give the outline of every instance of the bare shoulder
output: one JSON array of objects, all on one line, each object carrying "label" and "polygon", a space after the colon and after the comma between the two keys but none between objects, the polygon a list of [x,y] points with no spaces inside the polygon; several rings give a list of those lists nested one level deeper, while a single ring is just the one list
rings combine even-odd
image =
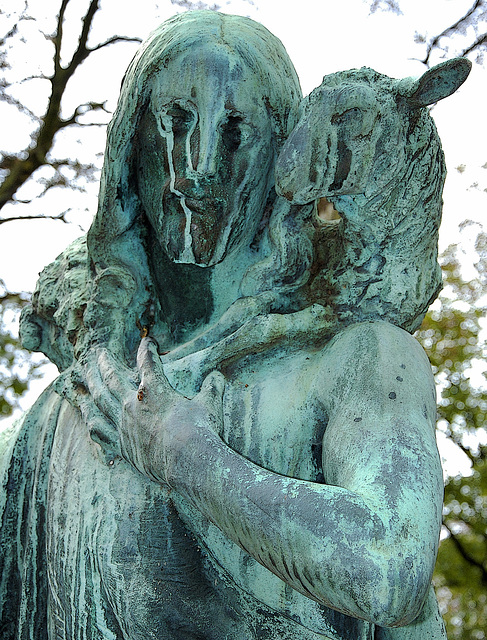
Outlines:
[{"label": "bare shoulder", "polygon": [[417,340],[407,332],[387,322],[377,321],[356,324],[348,327],[335,336],[320,353],[319,373],[317,377],[315,390],[332,414],[344,400],[372,405],[385,411],[389,408],[394,411],[399,405],[420,404],[427,409],[429,419],[434,423],[435,418],[436,396],[431,366],[423,349]]},{"label": "bare shoulder", "polygon": [[442,475],[435,437],[436,405],[434,382],[430,365],[422,347],[413,337],[397,327],[385,322],[372,322],[350,326],[334,338],[323,350],[315,382],[315,392],[325,408],[327,421],[323,442],[323,469],[326,481],[366,495],[376,503],[388,504],[386,493],[396,487],[401,486],[401,500],[405,505],[415,496],[424,506],[435,504],[432,532],[436,524],[436,518],[441,511]]}]

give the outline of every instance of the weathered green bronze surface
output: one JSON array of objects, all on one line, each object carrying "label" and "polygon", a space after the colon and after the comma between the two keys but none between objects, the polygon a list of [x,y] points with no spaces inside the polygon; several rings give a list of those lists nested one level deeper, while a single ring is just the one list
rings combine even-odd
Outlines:
[{"label": "weathered green bronze surface", "polygon": [[192,12],[174,17],[155,31],[130,64],[109,132],[97,214],[86,239],[78,240],[42,273],[30,308],[23,314],[21,332],[25,346],[46,353],[62,372],[16,428],[1,435],[1,535],[0,637],[9,640],[437,640],[446,637],[431,584],[441,522],[442,474],[435,442],[435,391],[428,359],[412,335],[441,284],[436,260],[444,166],[438,135],[426,106],[451,94],[468,76],[469,62],[453,60],[427,72],[421,79],[396,81],[365,69],[332,74],[303,102],[295,71],[280,41],[252,20],[210,12]]}]

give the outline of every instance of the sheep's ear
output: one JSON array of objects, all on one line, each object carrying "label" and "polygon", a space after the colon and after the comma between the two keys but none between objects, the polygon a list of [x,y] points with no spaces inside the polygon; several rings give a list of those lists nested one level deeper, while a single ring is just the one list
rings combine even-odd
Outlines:
[{"label": "sheep's ear", "polygon": [[398,93],[405,98],[412,108],[418,108],[433,104],[453,94],[466,80],[470,72],[472,64],[467,58],[456,58],[439,64],[425,72],[421,77],[414,81],[406,79],[399,83]]}]

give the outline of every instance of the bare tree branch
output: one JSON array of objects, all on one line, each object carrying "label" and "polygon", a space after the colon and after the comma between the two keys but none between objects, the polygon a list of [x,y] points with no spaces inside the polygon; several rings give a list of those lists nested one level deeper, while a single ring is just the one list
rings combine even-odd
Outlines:
[{"label": "bare tree branch", "polygon": [[[445,37],[449,37],[458,32],[458,30],[469,24],[469,22],[476,11],[482,7],[484,3],[484,0],[476,0],[469,10],[453,24],[431,39],[427,46],[426,55],[422,62],[427,66],[429,66],[431,53],[435,48],[439,47],[440,40]],[[475,48],[474,44],[462,53],[463,56],[470,52]]]},{"label": "bare tree branch", "polygon": [[8,170],[8,173],[0,186],[0,209],[8,202],[12,201],[16,193],[38,168],[49,163],[47,158],[57,132],[71,125],[88,126],[95,126],[102,123],[87,123],[79,122],[78,117],[92,111],[102,110],[107,112],[105,103],[86,103],[78,106],[69,118],[61,119],[61,102],[69,81],[86,58],[92,53],[112,44],[120,42],[140,42],[140,39],[116,35],[90,49],[87,44],[94,17],[99,8],[99,0],[91,0],[87,11],[83,19],[77,47],[69,63],[64,67],[61,62],[61,53],[63,42],[63,28],[67,6],[71,0],[61,0],[55,33],[50,38],[54,46],[54,72],[48,79],[51,85],[51,91],[46,112],[43,117],[39,119],[19,102],[10,97],[2,98],[15,104],[18,108],[27,112],[33,120],[40,123],[38,130],[33,136],[32,146],[26,150],[25,155],[9,156],[8,160],[3,160],[1,168]]},{"label": "bare tree branch", "polygon": [[0,38],[0,47],[4,48],[7,42],[10,38],[11,38],[17,33],[18,29],[18,23],[17,23],[13,25],[13,26],[4,36]]},{"label": "bare tree branch", "polygon": [[0,219],[0,225],[7,223],[16,221],[33,220],[59,220],[67,224],[69,224],[65,216],[70,212],[71,208],[55,216],[43,215],[36,215],[16,216]]},{"label": "bare tree branch", "polygon": [[78,46],[69,64],[65,69],[68,79],[73,75],[76,70],[87,57],[91,53],[87,46],[87,42],[94,16],[99,8],[99,0],[91,0],[88,10],[82,21],[82,30],[78,42]]},{"label": "bare tree branch", "polygon": [[[27,10],[27,0],[24,0],[24,7],[13,25],[7,32],[4,36],[0,37],[0,48],[4,48],[6,45],[8,40],[10,39],[18,33],[18,27],[19,23],[25,20],[31,20],[32,18],[26,14]],[[6,15],[7,17],[11,17],[11,15],[4,11],[0,7],[0,14]]]},{"label": "bare tree branch", "polygon": [[143,39],[136,37],[114,36],[104,42],[97,45],[89,49],[90,53],[97,51],[107,46],[120,42],[126,42],[141,43]]},{"label": "bare tree branch", "polygon": [[56,71],[61,68],[61,47],[63,39],[63,35],[64,15],[69,2],[69,0],[62,0],[57,21],[57,27],[55,32],[52,38],[54,45],[54,75],[56,75]]},{"label": "bare tree branch", "polygon": [[78,118],[91,112],[98,111],[103,111],[108,114],[110,113],[106,107],[106,100],[102,103],[89,102],[77,106],[74,112],[69,118],[61,120],[59,126],[59,130],[75,124],[81,126],[86,126],[101,125],[105,123],[85,123],[79,122]]},{"label": "bare tree branch", "polygon": [[0,93],[0,101],[6,102],[6,103],[16,107],[18,111],[27,115],[35,122],[40,122],[41,118],[35,114],[31,110],[10,94],[5,91],[6,87],[5,83],[0,81],[0,89],[2,90]]},{"label": "bare tree branch", "polygon": [[450,526],[444,521],[443,524],[449,533],[451,539],[457,550],[464,560],[473,566],[479,569],[481,573],[481,580],[484,585],[487,585],[487,571],[483,563],[477,560],[467,551],[457,535],[453,532]]},{"label": "bare tree branch", "polygon": [[93,172],[99,168],[95,164],[91,163],[82,163],[76,160],[68,158],[64,158],[62,159],[50,159],[47,165],[57,171],[63,168],[67,168],[71,169],[75,172],[77,176],[82,176],[86,178],[90,178]]},{"label": "bare tree branch", "polygon": [[23,78],[23,79],[10,84],[7,86],[12,86],[21,85],[25,83],[26,82],[33,80],[49,80],[49,77],[45,75],[41,74],[39,75],[33,75]]},{"label": "bare tree branch", "polygon": [[52,39],[55,48],[54,59],[54,75],[56,74],[56,70],[61,68],[61,49],[63,34],[63,26],[65,13],[69,0],[62,0],[58,16],[57,23],[57,27]]},{"label": "bare tree branch", "polygon": [[[476,35],[474,42],[455,54],[459,56],[466,56],[474,51],[478,51],[487,45],[487,32],[480,35],[477,34],[479,20],[485,20],[487,12],[487,0],[475,0],[467,12],[452,24],[436,35],[429,39],[424,35],[416,32],[415,41],[426,45],[426,53],[424,58],[419,61],[428,66],[430,65],[430,59],[432,54],[435,49],[441,49],[441,40],[449,38],[460,33],[464,34],[467,27],[473,27]],[[390,11],[397,14],[401,14],[400,3],[398,0],[369,0],[371,14],[376,12],[377,10]],[[180,1],[185,4],[187,0],[175,0],[178,5]]]},{"label": "bare tree branch", "polygon": [[462,51],[461,56],[465,56],[474,51],[485,45],[487,45],[487,33],[484,33],[484,34],[478,37],[474,42],[474,43]]}]

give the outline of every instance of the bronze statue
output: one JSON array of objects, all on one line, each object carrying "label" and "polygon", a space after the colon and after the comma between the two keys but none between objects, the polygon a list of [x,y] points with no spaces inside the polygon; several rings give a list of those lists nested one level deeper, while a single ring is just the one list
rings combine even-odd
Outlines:
[{"label": "bronze statue", "polygon": [[[284,640],[406,640],[445,637],[431,583],[441,524],[442,476],[435,440],[435,393],[431,369],[422,349],[411,335],[438,289],[436,245],[444,167],[437,133],[424,106],[453,92],[469,74],[466,62],[450,63],[426,74],[419,83],[391,81],[369,70],[329,76],[304,105],[295,71],[281,43],[263,27],[248,19],[211,12],[189,12],[166,21],[144,44],[127,71],[117,109],[110,125],[97,214],[90,231],[43,271],[30,309],[22,317],[23,344],[46,353],[62,371],[3,447],[2,587],[0,591],[0,630],[5,638],[51,639]],[[385,173],[390,152],[383,137],[395,134],[402,165],[377,191],[387,196],[374,201],[372,182]],[[317,200],[330,199],[340,215],[331,222],[319,218]],[[429,221],[425,236],[418,239],[419,226],[407,218]],[[351,186],[347,181],[354,169],[361,180]]]}]

